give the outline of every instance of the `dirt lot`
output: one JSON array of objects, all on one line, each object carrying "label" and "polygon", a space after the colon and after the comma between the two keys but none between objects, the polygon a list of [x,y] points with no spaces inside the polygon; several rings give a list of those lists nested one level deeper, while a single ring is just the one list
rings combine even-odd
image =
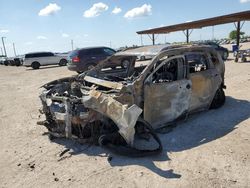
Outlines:
[{"label": "dirt lot", "polygon": [[[65,67],[58,67],[42,68],[38,70],[33,70],[22,67],[12,67],[0,66],[0,147],[0,187],[117,187],[245,187],[250,187],[250,63],[233,63],[233,61],[226,61],[226,82],[227,88],[226,93],[227,97],[226,104],[218,110],[212,110],[191,116],[186,122],[180,122],[174,130],[167,134],[160,135],[164,148],[162,155],[144,158],[129,158],[111,154],[112,159],[107,157],[106,151],[97,146],[80,145],[76,143],[62,139],[56,139],[52,143],[44,133],[46,129],[37,125],[40,103],[38,98],[39,92],[39,86],[49,81],[74,74]],[[67,148],[71,150],[62,157],[58,155]]]}]

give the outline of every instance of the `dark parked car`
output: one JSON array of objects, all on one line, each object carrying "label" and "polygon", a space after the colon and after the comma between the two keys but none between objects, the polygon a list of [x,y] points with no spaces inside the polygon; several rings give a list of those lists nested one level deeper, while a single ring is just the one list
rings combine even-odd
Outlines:
[{"label": "dark parked car", "polygon": [[197,44],[202,45],[208,45],[212,47],[221,55],[223,60],[227,60],[229,54],[228,49],[223,47],[216,43],[212,41],[203,41],[205,42],[200,42]]},{"label": "dark parked car", "polygon": [[81,73],[92,68],[98,64],[99,62],[116,53],[116,51],[110,48],[106,47],[87,47],[89,48],[84,48],[75,50],[70,53],[68,57],[68,69],[72,71],[77,71],[75,72]]},{"label": "dark parked car", "polygon": [[3,64],[7,66],[21,66],[23,63],[23,59],[18,57],[14,58],[2,58],[2,60],[0,60],[0,64]]},{"label": "dark parked car", "polygon": [[17,66],[21,66],[23,63],[23,59],[21,58],[14,58],[14,65]]}]

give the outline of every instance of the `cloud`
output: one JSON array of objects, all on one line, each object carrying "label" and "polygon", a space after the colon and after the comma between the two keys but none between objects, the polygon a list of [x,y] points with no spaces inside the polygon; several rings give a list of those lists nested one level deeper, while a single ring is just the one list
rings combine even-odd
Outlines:
[{"label": "cloud", "polygon": [[44,36],[37,36],[37,39],[42,40],[46,40],[48,38]]},{"label": "cloud", "polygon": [[84,37],[88,37],[89,35],[88,34],[84,34]]},{"label": "cloud", "polygon": [[66,38],[70,36],[66,33],[62,33],[62,37]]},{"label": "cloud", "polygon": [[114,14],[118,14],[123,10],[121,8],[117,7],[115,7],[112,12]]},{"label": "cloud", "polygon": [[145,4],[140,7],[137,7],[130,10],[123,16],[126,18],[131,19],[135,18],[148,16],[152,14],[152,6],[149,4]]},{"label": "cloud", "polygon": [[6,29],[0,29],[0,33],[9,33],[10,31]]},{"label": "cloud", "polygon": [[250,0],[240,0],[240,3],[245,3],[250,2]]},{"label": "cloud", "polygon": [[60,9],[61,11],[61,7],[59,6],[55,3],[50,3],[49,5],[39,11],[38,15],[41,16],[47,16],[52,15],[59,11]]},{"label": "cloud", "polygon": [[26,45],[32,45],[34,43],[30,41],[23,43]]},{"label": "cloud", "polygon": [[83,16],[87,18],[96,17],[98,16],[103,12],[107,10],[108,10],[108,6],[105,4],[101,2],[98,3],[94,4],[93,5],[90,9],[89,9],[84,12]]}]

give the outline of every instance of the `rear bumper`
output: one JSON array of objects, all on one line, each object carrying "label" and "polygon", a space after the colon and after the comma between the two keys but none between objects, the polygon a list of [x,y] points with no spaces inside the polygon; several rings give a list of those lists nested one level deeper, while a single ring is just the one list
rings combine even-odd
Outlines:
[{"label": "rear bumper", "polygon": [[68,62],[67,67],[70,71],[80,71],[78,72],[84,71],[85,66],[83,64],[79,63],[73,63],[75,64],[71,63],[69,63]]}]

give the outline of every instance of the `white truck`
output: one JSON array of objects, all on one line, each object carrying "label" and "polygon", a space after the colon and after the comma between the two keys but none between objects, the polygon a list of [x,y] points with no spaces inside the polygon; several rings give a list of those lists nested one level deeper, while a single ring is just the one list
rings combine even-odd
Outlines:
[{"label": "white truck", "polygon": [[50,52],[33,52],[35,53],[31,53],[25,54],[24,62],[23,65],[27,67],[31,67],[34,69],[39,69],[40,66],[52,65],[56,65],[57,64],[61,66],[63,66],[67,65],[67,55],[65,54],[57,54]]}]

